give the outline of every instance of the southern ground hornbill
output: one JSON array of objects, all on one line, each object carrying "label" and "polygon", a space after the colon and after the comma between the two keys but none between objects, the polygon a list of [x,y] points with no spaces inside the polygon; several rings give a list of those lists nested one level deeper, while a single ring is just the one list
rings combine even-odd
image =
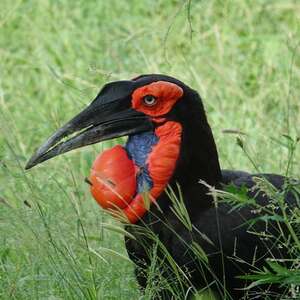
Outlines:
[{"label": "southern ground hornbill", "polygon": [[[253,175],[237,171],[221,171],[215,144],[199,94],[177,79],[163,75],[150,74],[140,76],[131,80],[112,82],[105,85],[91,104],[51,136],[36,152],[27,164],[27,169],[53,157],[79,147],[122,136],[129,136],[124,147],[119,145],[107,150],[95,160],[89,180],[91,184],[91,191],[95,199],[115,216],[127,218],[126,228],[136,239],[126,239],[126,245],[129,256],[136,264],[137,279],[142,288],[147,285],[147,269],[152,263],[151,257],[155,250],[161,262],[160,268],[162,276],[170,286],[161,289],[154,298],[169,299],[174,298],[172,290],[177,290],[179,300],[190,295],[196,290],[208,286],[215,290],[224,299],[240,299],[251,294],[255,297],[256,289],[245,290],[246,282],[238,277],[266,266],[266,258],[283,258],[287,256],[287,251],[278,249],[273,239],[263,239],[252,231],[261,232],[266,231],[266,225],[263,221],[257,222],[249,229],[249,220],[255,216],[253,207],[249,206],[234,210],[224,202],[216,203],[209,187],[223,191],[228,185],[247,190],[248,196],[264,207],[268,204],[270,199],[255,187]],[[171,196],[172,192],[166,190],[167,186],[183,201],[186,208],[186,216],[180,217]],[[274,188],[281,190],[286,178],[277,175],[265,175],[258,175],[268,180]],[[279,298],[282,291],[279,285],[264,286],[266,298]],[[273,223],[269,221],[267,233],[279,238],[280,234]],[[173,281],[172,273],[183,277],[182,283]],[[151,229],[154,239],[146,234],[143,228]],[[287,202],[293,201],[293,197],[289,194],[285,196]],[[173,270],[174,262],[178,267],[179,273]],[[196,254],[195,249],[200,253],[205,253],[202,258]]]}]

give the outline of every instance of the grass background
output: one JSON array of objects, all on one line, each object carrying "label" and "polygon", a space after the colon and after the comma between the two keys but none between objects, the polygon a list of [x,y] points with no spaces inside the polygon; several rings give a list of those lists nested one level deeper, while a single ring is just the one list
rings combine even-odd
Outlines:
[{"label": "grass background", "polygon": [[[83,181],[96,154],[111,143],[86,148],[58,158],[28,172],[23,170],[26,161],[37,147],[56,129],[91,101],[106,81],[131,78],[139,74],[157,72],[175,76],[199,91],[203,99],[218,147],[222,167],[227,168],[257,171],[236,143],[236,134],[223,133],[227,129],[241,131],[249,153],[260,171],[285,174],[288,156],[287,141],[282,135],[287,134],[294,138],[300,135],[300,2],[296,0],[184,1],[117,1],[101,1],[1,0],[0,7],[0,205],[0,299],[139,299],[140,295],[133,274],[133,266],[126,258],[121,229],[116,229],[117,224],[103,213],[90,197],[87,185]],[[300,154],[297,149],[290,174],[299,178]]]}]

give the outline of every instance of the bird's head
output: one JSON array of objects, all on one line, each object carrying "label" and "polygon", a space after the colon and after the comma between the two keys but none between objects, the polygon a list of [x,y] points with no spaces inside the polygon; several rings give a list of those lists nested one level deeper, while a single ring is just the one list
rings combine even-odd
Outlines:
[{"label": "bird's head", "polygon": [[[47,160],[71,150],[110,139],[139,133],[153,130],[168,120],[175,120],[180,122],[184,118],[189,118],[189,114],[194,112],[187,112],[188,108],[193,109],[187,101],[189,99],[186,94],[191,94],[191,89],[178,80],[169,76],[159,75],[142,75],[132,80],[126,81],[118,81],[109,83],[104,86],[93,101],[86,108],[60,128],[52,135],[39,148],[30,159],[26,166],[27,170]],[[204,116],[198,115],[199,119]]]},{"label": "bird's head", "polygon": [[[77,148],[118,137],[126,136],[133,137],[145,133],[155,133],[158,139],[165,142],[161,146],[162,152],[157,151],[156,156],[163,161],[168,161],[168,153],[173,150],[178,154],[173,157],[172,174],[168,174],[168,180],[175,174],[176,166],[182,165],[181,176],[186,182],[189,178],[200,179],[192,172],[195,165],[206,174],[203,179],[214,185],[219,178],[219,168],[217,154],[211,133],[199,94],[177,79],[163,75],[150,74],[152,75],[143,75],[128,81],[118,81],[109,83],[104,86],[94,100],[82,111],[54,133],[34,154],[27,163],[26,170],[49,159]],[[171,146],[171,138],[176,145],[177,152]],[[177,136],[176,142],[173,135]]]}]

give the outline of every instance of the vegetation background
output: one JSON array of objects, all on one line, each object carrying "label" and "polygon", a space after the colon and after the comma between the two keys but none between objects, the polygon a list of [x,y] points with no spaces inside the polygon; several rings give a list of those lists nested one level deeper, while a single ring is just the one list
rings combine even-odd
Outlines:
[{"label": "vegetation background", "polygon": [[[92,199],[84,180],[96,155],[112,142],[79,150],[46,163],[28,172],[24,171],[25,162],[37,147],[56,129],[90,102],[104,83],[111,80],[126,79],[145,73],[163,73],[175,76],[200,92],[215,136],[223,168],[286,174],[288,159],[287,135],[294,139],[300,136],[300,0],[181,1],[177,0],[141,1],[31,0],[1,0],[0,5],[0,261],[0,299],[139,299],[140,295],[133,274],[133,267],[125,253],[122,228],[110,218],[105,215]],[[299,178],[300,155],[298,148],[291,164],[290,175]],[[236,143],[237,136],[244,140],[250,160]]]}]

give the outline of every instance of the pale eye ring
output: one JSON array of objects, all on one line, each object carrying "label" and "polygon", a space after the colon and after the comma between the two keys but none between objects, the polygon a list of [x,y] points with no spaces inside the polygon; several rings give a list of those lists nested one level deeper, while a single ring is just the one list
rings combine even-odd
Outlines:
[{"label": "pale eye ring", "polygon": [[158,99],[154,96],[149,94],[150,95],[145,95],[143,98],[143,103],[148,106],[154,106],[156,104],[157,100]]}]

